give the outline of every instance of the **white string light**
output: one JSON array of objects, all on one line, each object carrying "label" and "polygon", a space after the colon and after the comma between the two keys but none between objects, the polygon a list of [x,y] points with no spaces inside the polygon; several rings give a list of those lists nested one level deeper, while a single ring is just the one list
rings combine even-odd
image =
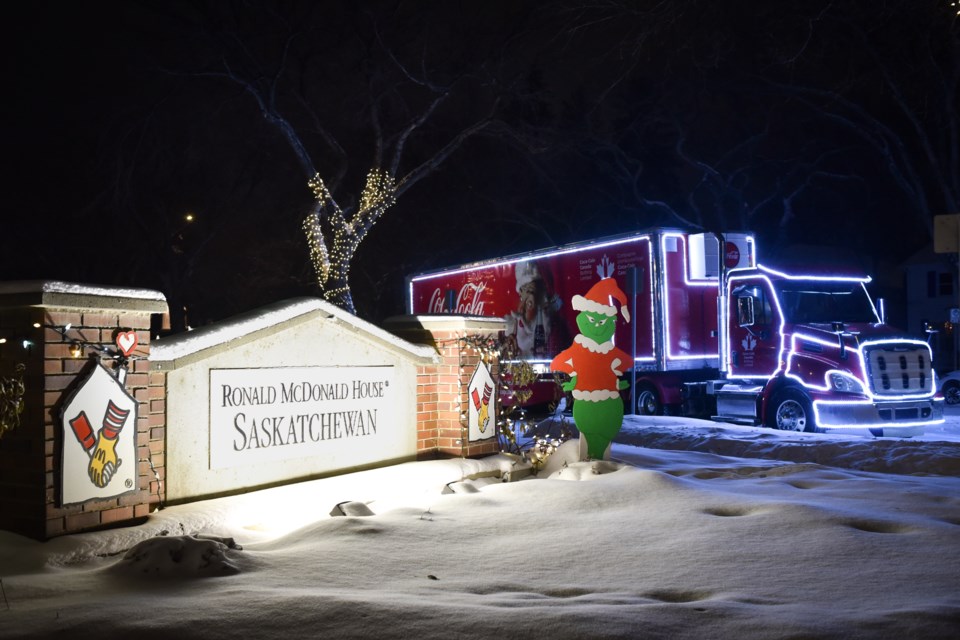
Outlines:
[{"label": "white string light", "polygon": [[[519,437],[532,435],[536,426],[530,423],[524,404],[532,395],[531,387],[538,377],[529,362],[517,357],[513,345],[490,335],[457,337],[459,366],[458,387],[458,400],[460,409],[461,429],[467,429],[468,406],[464,411],[464,402],[469,402],[463,391],[463,380],[466,369],[464,362],[465,354],[476,353],[484,363],[497,364],[499,381],[515,399],[515,403],[506,409],[497,401],[496,406],[497,417],[495,421],[501,453],[513,454],[529,462],[538,471],[548,458],[563,442],[571,437],[565,421],[561,421],[561,432],[555,437],[548,435],[537,437],[524,445]],[[555,375],[555,382],[559,387],[560,381]]]},{"label": "white string light", "polygon": [[396,186],[394,178],[386,171],[374,167],[368,174],[360,198],[359,208],[352,217],[348,217],[338,205],[319,174],[307,182],[317,202],[317,208],[304,219],[303,227],[307,238],[310,258],[320,287],[326,299],[353,312],[349,281],[350,264],[359,245],[373,226],[396,200]]}]

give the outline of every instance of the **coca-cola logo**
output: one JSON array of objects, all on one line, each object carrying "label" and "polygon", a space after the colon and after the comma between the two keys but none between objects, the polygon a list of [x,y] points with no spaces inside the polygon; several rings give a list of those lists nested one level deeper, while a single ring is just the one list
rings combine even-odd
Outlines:
[{"label": "coca-cola logo", "polygon": [[454,309],[445,308],[445,297],[441,288],[436,288],[431,295],[428,307],[428,313],[452,313],[483,316],[484,303],[481,299],[481,295],[486,287],[486,283],[477,284],[466,283],[461,288],[454,301]]},{"label": "coca-cola logo", "polygon": [[737,266],[740,262],[741,256],[739,248],[734,242],[725,242],[725,253],[724,260],[726,268],[732,268]]}]

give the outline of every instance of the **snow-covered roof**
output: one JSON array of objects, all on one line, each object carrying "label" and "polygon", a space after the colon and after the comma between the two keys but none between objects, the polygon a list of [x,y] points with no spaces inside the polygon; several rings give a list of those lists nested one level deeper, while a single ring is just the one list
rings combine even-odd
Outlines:
[{"label": "snow-covered roof", "polygon": [[0,294],[37,292],[48,293],[66,293],[82,295],[123,297],[150,300],[166,301],[165,297],[161,292],[148,289],[104,286],[74,283],[59,281],[31,280],[22,280],[20,281],[0,282]]},{"label": "snow-covered roof", "polygon": [[154,362],[172,362],[206,350],[242,340],[255,333],[312,313],[318,313],[325,318],[332,318],[355,330],[363,332],[377,341],[418,358],[434,358],[437,352],[431,347],[410,343],[319,298],[297,298],[277,302],[214,324],[155,341],[151,345],[150,360]]},{"label": "snow-covered roof", "polygon": [[11,298],[19,304],[50,306],[82,307],[93,306],[100,308],[162,312],[167,310],[166,297],[160,292],[155,290],[83,284],[52,280],[23,280],[17,281],[0,282],[0,296]]}]

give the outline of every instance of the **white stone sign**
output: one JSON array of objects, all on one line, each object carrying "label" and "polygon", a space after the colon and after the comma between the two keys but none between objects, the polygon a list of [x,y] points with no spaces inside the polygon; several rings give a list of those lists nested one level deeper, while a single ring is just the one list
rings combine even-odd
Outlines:
[{"label": "white stone sign", "polygon": [[209,369],[210,423],[210,469],[220,469],[317,456],[336,459],[344,465],[359,464],[378,457],[390,458],[390,449],[397,446],[399,429],[392,391],[396,388],[395,371],[393,366],[322,367],[307,366],[240,369]]}]

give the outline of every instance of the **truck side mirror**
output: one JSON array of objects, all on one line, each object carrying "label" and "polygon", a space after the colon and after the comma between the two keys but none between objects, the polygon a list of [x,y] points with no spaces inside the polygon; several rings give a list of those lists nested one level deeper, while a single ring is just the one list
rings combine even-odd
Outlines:
[{"label": "truck side mirror", "polygon": [[738,316],[738,322],[740,327],[751,326],[755,323],[754,306],[754,298],[750,296],[743,296],[737,298]]}]

